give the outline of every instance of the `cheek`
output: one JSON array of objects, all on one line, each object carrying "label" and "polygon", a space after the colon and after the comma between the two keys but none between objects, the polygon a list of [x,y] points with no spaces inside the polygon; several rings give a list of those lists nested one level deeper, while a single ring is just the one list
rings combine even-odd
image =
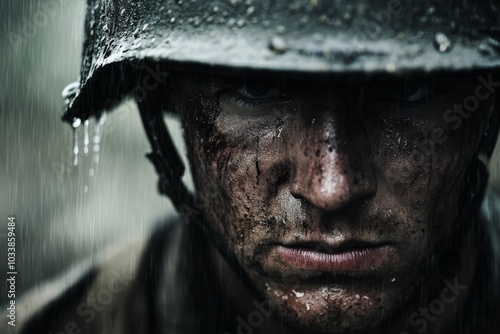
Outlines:
[{"label": "cheek", "polygon": [[288,149],[285,131],[278,137],[279,130],[273,127],[266,126],[258,127],[255,122],[250,126],[244,126],[240,124],[238,128],[223,126],[218,120],[215,122],[213,140],[205,141],[206,145],[199,152],[205,152],[210,149],[209,153],[204,155],[206,169],[201,176],[215,185],[209,191],[202,182],[197,186],[203,193],[207,191],[222,194],[221,198],[215,203],[209,203],[213,208],[210,220],[217,223],[219,230],[237,241],[232,243],[244,252],[251,253],[253,248],[259,243],[272,236],[275,223],[283,221],[283,214],[275,208],[279,200],[278,195],[284,188],[289,172]]},{"label": "cheek", "polygon": [[275,185],[280,177],[281,171],[277,157],[279,152],[265,138],[255,137],[249,139],[245,139],[237,137],[237,139],[225,140],[225,145],[214,152],[213,159],[209,160],[210,169],[210,173],[216,178],[222,189],[227,195],[227,199],[233,206],[238,215],[243,218],[252,217],[256,220],[267,220],[266,213],[269,202],[276,194],[276,189]]},{"label": "cheek", "polygon": [[424,118],[420,120],[409,120],[402,121],[393,126],[386,127],[378,143],[381,152],[376,159],[376,163],[380,168],[380,173],[383,177],[386,186],[399,203],[407,209],[413,220],[422,221],[426,224],[429,232],[439,229],[443,230],[443,223],[457,217],[464,176],[467,168],[474,157],[483,131],[482,112],[464,121],[461,127],[455,128],[441,118],[443,112],[437,112],[436,116]]},{"label": "cheek", "polygon": [[216,236],[223,235],[230,238],[229,243],[235,247],[244,248],[244,241],[255,228],[261,226],[257,222],[266,220],[265,203],[265,195],[269,188],[266,184],[266,178],[270,177],[260,164],[259,148],[261,147],[258,137],[245,140],[236,139],[221,132],[215,123],[211,130],[193,138],[197,138],[189,149],[197,192],[201,199],[208,219],[211,223],[209,227]]}]

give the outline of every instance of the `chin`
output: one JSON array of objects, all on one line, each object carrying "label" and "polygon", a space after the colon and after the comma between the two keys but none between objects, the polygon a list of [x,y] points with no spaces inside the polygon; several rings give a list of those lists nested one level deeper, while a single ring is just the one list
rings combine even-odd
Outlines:
[{"label": "chin", "polygon": [[307,313],[291,308],[281,309],[277,307],[275,313],[286,323],[288,327],[292,328],[302,334],[310,333],[319,334],[343,334],[366,333],[381,327],[384,314],[383,310],[365,310],[359,306],[354,306],[349,309],[343,311],[339,309],[328,309],[324,310],[313,307]]},{"label": "chin", "polygon": [[384,328],[388,323],[390,319],[394,317],[403,303],[408,302],[400,296],[411,296],[411,291],[403,291],[396,286],[391,289],[387,286],[374,288],[357,288],[352,286],[329,284],[286,285],[277,284],[267,284],[264,294],[274,307],[274,313],[278,318],[283,320],[286,325],[300,333],[330,334],[349,333],[364,333]]}]

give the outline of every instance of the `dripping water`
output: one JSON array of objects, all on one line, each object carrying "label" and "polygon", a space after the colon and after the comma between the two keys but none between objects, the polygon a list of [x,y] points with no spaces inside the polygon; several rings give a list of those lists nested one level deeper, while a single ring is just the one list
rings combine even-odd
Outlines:
[{"label": "dripping water", "polygon": [[92,153],[93,151],[92,165],[89,171],[89,174],[91,177],[95,175],[98,165],[100,158],[100,145],[102,138],[102,130],[105,124],[107,116],[104,112],[96,123],[92,140],[93,144],[93,148]]},{"label": "dripping water", "polygon": [[73,121],[72,125],[73,129],[73,164],[74,166],[78,166],[79,158],[79,149],[78,132],[78,128],[79,128],[81,124],[81,120],[79,118],[75,118]]},{"label": "dripping water", "polygon": [[84,133],[83,148],[83,152],[86,156],[89,152],[89,121],[88,119],[84,121]]}]

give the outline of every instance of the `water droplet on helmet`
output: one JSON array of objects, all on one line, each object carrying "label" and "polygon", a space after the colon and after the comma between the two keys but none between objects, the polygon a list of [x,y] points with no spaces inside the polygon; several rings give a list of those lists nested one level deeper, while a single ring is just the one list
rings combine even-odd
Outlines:
[{"label": "water droplet on helmet", "polygon": [[227,26],[231,28],[232,27],[236,24],[236,20],[234,18],[230,18],[227,22]]},{"label": "water droplet on helmet", "polygon": [[310,20],[311,19],[307,16],[303,16],[299,21],[300,24],[302,25],[306,25]]},{"label": "water droplet on helmet", "polygon": [[391,282],[395,282],[396,280],[396,278],[392,278],[391,281]]},{"label": "water droplet on helmet", "polygon": [[315,43],[319,44],[324,42],[324,37],[325,39],[324,35],[318,33],[314,33],[316,34],[313,34],[312,39]]},{"label": "water droplet on helmet", "polygon": [[136,50],[140,48],[142,44],[140,43],[142,42],[135,42],[131,47],[130,49],[132,50]]},{"label": "water droplet on helmet", "polygon": [[75,97],[78,92],[80,88],[80,84],[78,80],[77,82],[73,82],[69,84],[63,89],[62,96],[66,104],[67,104]]},{"label": "water droplet on helmet", "polygon": [[500,36],[495,37],[491,36],[488,39],[488,44],[497,51],[500,51]]},{"label": "water droplet on helmet", "polygon": [[282,38],[278,36],[273,36],[275,37],[272,37],[269,44],[269,48],[276,53],[281,54],[286,52],[287,48],[286,42]]},{"label": "water droplet on helmet", "polygon": [[443,33],[437,33],[434,40],[434,44],[437,50],[442,53],[451,51],[452,47],[452,43],[448,37]]},{"label": "water droplet on helmet", "polygon": [[286,30],[286,29],[283,25],[279,25],[276,29],[277,29],[277,33],[279,34],[283,34]]},{"label": "water droplet on helmet", "polygon": [[350,23],[352,20],[352,14],[348,12],[344,14],[342,18],[345,21],[343,22]]},{"label": "water droplet on helmet", "polygon": [[80,118],[74,118],[72,123],[72,127],[75,129],[79,128],[81,124],[82,123]]},{"label": "water droplet on helmet", "polygon": [[397,66],[396,68],[396,64],[392,63],[389,63],[388,65],[387,63],[386,70],[388,73],[392,73],[396,72]]},{"label": "water droplet on helmet", "polygon": [[237,21],[237,26],[241,28],[242,27],[245,25],[245,20],[241,19]]},{"label": "water droplet on helmet", "polygon": [[497,54],[494,48],[489,45],[485,44],[480,44],[478,48],[479,53],[483,56],[486,57],[495,57]]}]

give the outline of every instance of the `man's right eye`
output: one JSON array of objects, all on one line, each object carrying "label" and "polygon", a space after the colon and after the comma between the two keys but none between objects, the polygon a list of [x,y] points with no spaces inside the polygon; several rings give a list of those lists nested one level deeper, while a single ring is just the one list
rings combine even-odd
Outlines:
[{"label": "man's right eye", "polygon": [[280,115],[284,112],[284,108],[293,102],[293,98],[282,90],[279,84],[269,84],[258,82],[239,82],[233,86],[220,90],[217,95],[221,102],[224,109],[229,113],[235,115],[264,117],[271,116],[276,116],[278,110]]},{"label": "man's right eye", "polygon": [[279,90],[270,86],[263,84],[258,83],[254,84],[245,84],[240,86],[236,88],[236,91],[245,97],[251,99],[263,99],[275,97],[279,95]]}]

